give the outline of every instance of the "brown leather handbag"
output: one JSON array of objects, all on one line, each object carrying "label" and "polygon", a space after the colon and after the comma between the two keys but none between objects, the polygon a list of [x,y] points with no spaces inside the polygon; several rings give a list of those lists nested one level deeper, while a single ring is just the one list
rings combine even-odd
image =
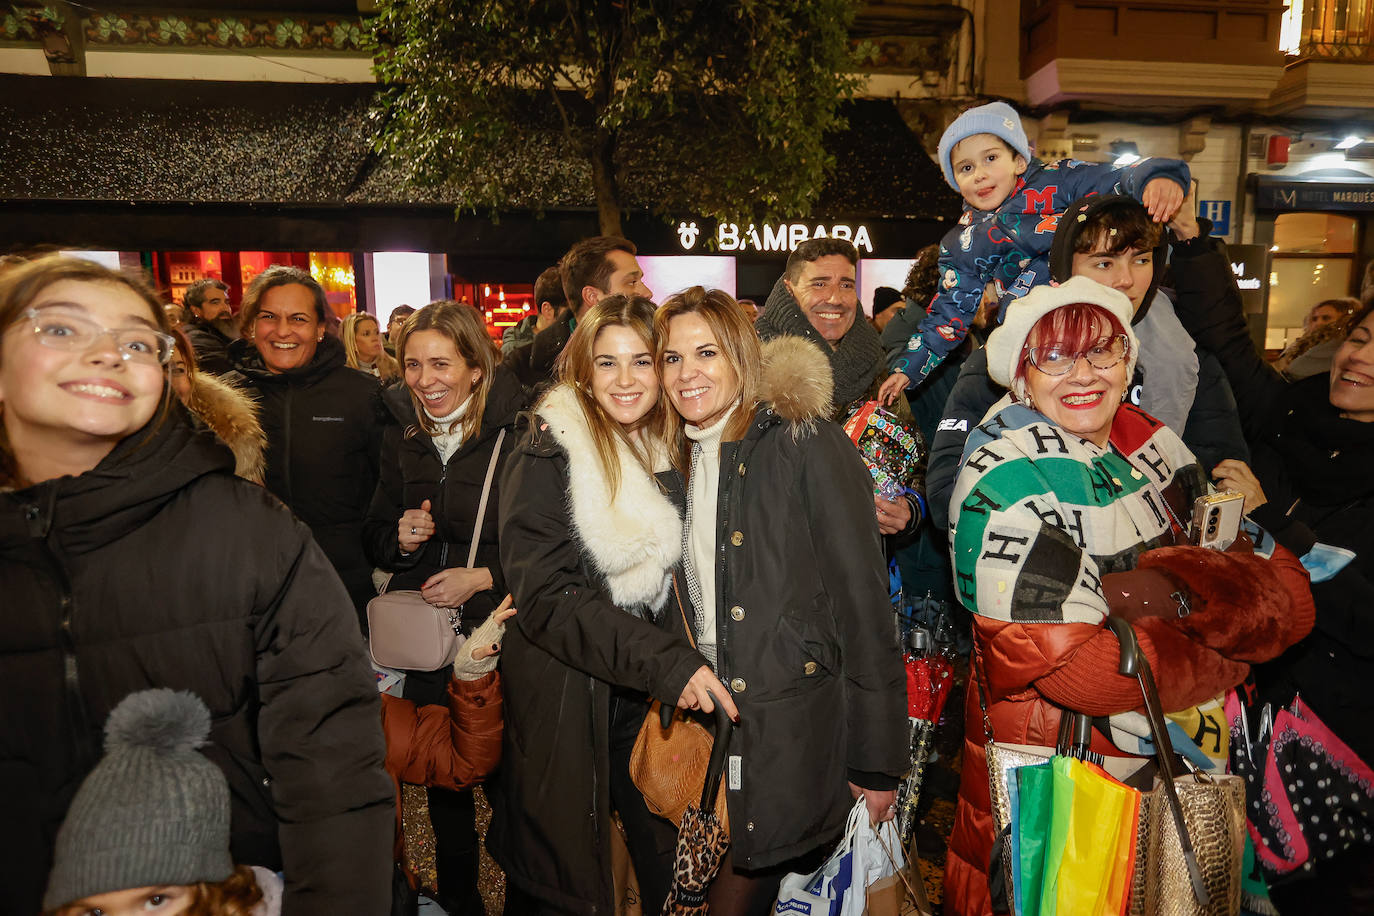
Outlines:
[{"label": "brown leather handbag", "polygon": [[[713,741],[709,731],[687,712],[653,701],[632,750],[629,766],[631,779],[642,794],[649,811],[679,826],[688,804],[699,800],[706,777]],[[728,837],[729,824],[724,791],[716,795],[715,812]],[[677,581],[674,575],[673,590],[689,641],[695,644],[678,592]]]}]

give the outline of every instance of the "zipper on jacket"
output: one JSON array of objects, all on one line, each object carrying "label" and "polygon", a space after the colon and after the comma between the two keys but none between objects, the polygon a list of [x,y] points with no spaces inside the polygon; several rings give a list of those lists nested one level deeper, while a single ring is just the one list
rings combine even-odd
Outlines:
[{"label": "zipper on jacket", "polygon": [[73,626],[74,601],[70,582],[62,565],[45,538],[43,548],[48,557],[59,592],[59,627],[64,690],[77,761],[83,768],[94,765],[99,759],[98,743],[93,741],[90,729],[90,716],[80,689],[80,677]]},{"label": "zipper on jacket", "polygon": [[288,379],[285,387],[286,393],[286,401],[283,413],[284,419],[284,430],[283,434],[284,452],[283,466],[285,473],[284,485],[286,492],[285,503],[289,506],[294,506],[293,491],[292,483],[294,475],[292,464],[291,434],[292,428],[292,385]]},{"label": "zipper on jacket", "polygon": [[[435,502],[441,500],[444,494],[444,487],[446,479],[448,467],[446,463],[441,464],[441,471],[435,496]],[[449,547],[447,540],[441,538],[439,564],[440,569],[444,569],[448,568],[447,560]],[[432,509],[439,508],[432,504]]]}]

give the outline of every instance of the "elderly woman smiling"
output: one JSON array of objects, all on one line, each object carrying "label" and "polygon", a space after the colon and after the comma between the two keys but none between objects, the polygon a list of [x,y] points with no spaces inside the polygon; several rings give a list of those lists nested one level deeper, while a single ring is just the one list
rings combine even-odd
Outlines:
[{"label": "elderly woman smiling", "polygon": [[[974,616],[976,689],[971,689],[960,800],[947,863],[946,913],[990,913],[985,867],[993,840],[982,736],[1016,744],[1053,745],[1063,709],[1109,718],[1105,733],[1094,735],[1094,750],[1113,758],[1142,754],[1138,686],[1117,674],[1118,641],[1102,624],[1109,614],[1134,617],[1140,644],[1156,673],[1164,708],[1196,743],[1176,742],[1201,767],[1220,765],[1226,754],[1219,698],[1245,678],[1250,664],[1272,658],[1311,629],[1313,610],[1304,572],[1294,556],[1281,549],[1268,559],[1243,547],[1224,553],[1187,544],[1183,524],[1196,497],[1209,492],[1205,472],[1175,433],[1123,399],[1139,349],[1127,296],[1085,278],[1074,278],[1057,287],[1039,287],[1013,305],[987,345],[990,376],[1010,390],[968,438],[951,508],[951,548],[959,598]],[[986,697],[988,729],[977,703]]]}]

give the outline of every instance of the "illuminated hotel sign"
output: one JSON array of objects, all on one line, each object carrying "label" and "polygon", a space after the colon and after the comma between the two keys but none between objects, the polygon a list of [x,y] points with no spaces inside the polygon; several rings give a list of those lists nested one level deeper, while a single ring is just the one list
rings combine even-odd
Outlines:
[{"label": "illuminated hotel sign", "polygon": [[[874,250],[868,227],[864,225],[833,224],[828,226],[824,224],[789,223],[756,225],[752,223],[743,228],[734,223],[718,223],[716,230],[716,248],[723,252],[770,252],[789,253],[807,240],[821,238],[838,238],[850,241],[862,253],[872,254]],[[681,221],[676,229],[681,249],[688,251],[694,250],[701,240],[701,231],[695,221]]]}]

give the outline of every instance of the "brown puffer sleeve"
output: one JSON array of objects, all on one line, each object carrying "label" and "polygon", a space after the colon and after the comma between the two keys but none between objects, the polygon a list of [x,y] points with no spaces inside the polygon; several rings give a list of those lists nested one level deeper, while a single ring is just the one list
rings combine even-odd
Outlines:
[{"label": "brown puffer sleeve", "polygon": [[387,744],[386,770],[401,782],[452,789],[462,789],[480,782],[495,769],[501,759],[502,703],[499,675],[494,672],[474,681],[449,680],[447,708],[436,705],[419,706],[409,701],[383,694],[383,728]]}]

